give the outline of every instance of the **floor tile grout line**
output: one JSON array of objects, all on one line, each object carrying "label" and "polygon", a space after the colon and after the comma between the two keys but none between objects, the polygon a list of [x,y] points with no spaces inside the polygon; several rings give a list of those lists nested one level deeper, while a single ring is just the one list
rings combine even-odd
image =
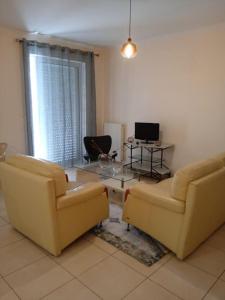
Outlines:
[{"label": "floor tile grout line", "polygon": [[[113,256],[117,251],[111,254],[102,249],[107,255],[107,257],[104,257],[102,260],[91,266],[89,268],[82,272],[78,275],[77,276],[72,273],[66,269],[63,265],[58,262],[55,262],[60,266],[76,279],[91,291],[95,293],[98,297],[100,297],[96,292],[91,289],[80,280],[78,276],[80,276],[96,266],[105,260],[111,257],[112,257],[121,263],[126,266],[133,271],[140,275],[144,277],[142,281],[136,287],[136,288],[132,289],[132,291],[134,290],[143,282],[148,279],[148,276],[147,276],[142,273],[141,273],[116,257]],[[162,266],[164,265],[174,256],[171,256],[166,262],[162,264]],[[95,242],[88,241],[92,244]],[[122,298],[120,299],[122,299],[128,295],[129,293]],[[54,261],[54,258],[50,257],[53,261]],[[95,245],[96,247],[98,246],[96,245]],[[160,269],[161,267],[161,266],[159,267]],[[100,299],[102,299],[101,297]]]},{"label": "floor tile grout line", "polygon": [[[9,223],[2,225],[5,226],[9,227],[9,226],[14,230],[15,230],[11,224]],[[1,214],[0,217],[2,218]],[[17,230],[16,232],[18,232]]]},{"label": "floor tile grout line", "polygon": [[[184,299],[182,298],[166,288],[156,281],[152,280],[150,277],[156,273],[160,269],[168,263],[169,263],[169,262],[173,257],[172,255],[171,257],[168,261],[163,264],[155,271],[148,277],[148,279],[158,285],[174,295],[180,298],[180,299]],[[192,265],[190,266],[194,267],[200,271],[202,271],[202,272],[207,274],[208,275],[209,275],[214,278],[215,278],[216,282],[218,278],[215,276],[205,271],[204,271],[201,269]],[[219,276],[222,276],[223,272],[222,274]],[[183,261],[186,263],[188,262]],[[189,263],[188,265],[190,265]]]},{"label": "floor tile grout line", "polygon": [[77,280],[84,286],[98,297],[98,298],[103,300],[103,298],[93,290],[87,285],[82,281],[79,279],[80,278],[75,276],[73,277]]},{"label": "floor tile grout line", "polygon": [[[221,249],[220,247],[217,247],[210,245],[210,247],[216,250],[219,250],[223,252],[224,254],[225,250],[225,249]],[[205,243],[206,243],[206,242],[205,241]]]},{"label": "floor tile grout line", "polygon": [[225,274],[225,269],[216,280],[212,286],[211,286],[203,297],[202,300],[205,299],[205,298],[208,294],[213,288],[217,283],[219,280],[225,281],[224,280],[220,278],[224,275],[222,274]]},{"label": "floor tile grout line", "polygon": [[220,277],[217,279],[223,280],[221,281],[225,282],[225,279],[222,278],[223,275],[225,275],[225,270],[224,270]]},{"label": "floor tile grout line", "polygon": [[[98,248],[103,251],[110,255],[112,255],[119,251],[119,249],[115,247],[117,249],[112,253],[110,253],[105,250],[100,246],[96,244],[94,243],[96,242],[90,242],[93,244]],[[110,243],[109,245],[111,245]]]},{"label": "floor tile grout line", "polygon": [[[218,278],[223,275],[224,269],[220,275],[215,275],[206,271],[199,267],[191,264],[192,263],[189,263],[184,260],[183,262],[194,268],[195,268],[200,271],[210,276],[216,278],[214,279],[218,279]],[[151,274],[147,277],[150,279],[150,277],[160,269],[161,269],[162,266],[163,266],[173,258],[171,257],[170,259],[161,266]]]},{"label": "floor tile grout line", "polygon": [[[119,250],[111,254],[107,253],[106,251],[102,249],[108,256],[104,258],[100,261],[94,265],[90,267],[78,275],[79,276],[87,272],[94,267],[103,261],[109,258],[110,257],[112,257],[121,263],[126,266],[133,271],[134,271],[140,275],[144,277],[142,281],[133,289],[132,290],[132,291],[136,289],[141,283],[148,279],[148,277],[139,272],[138,271],[127,264],[120,260],[116,257],[113,256],[115,253],[119,251]],[[80,280],[79,277],[76,276],[71,273],[67,270],[71,275],[85,286],[91,291],[94,292],[99,298],[99,295],[95,293],[92,289],[83,283],[84,282]],[[121,298],[122,299],[128,295],[128,294]],[[61,266],[66,270],[60,263],[59,265]],[[92,243],[94,243],[93,241]],[[102,299],[101,297],[100,299]]]},{"label": "floor tile grout line", "polygon": [[[102,298],[93,290],[80,280],[78,276],[76,276],[69,271],[62,265],[58,262],[55,262],[55,263],[63,269],[69,274],[74,278],[72,279],[74,279],[78,280],[81,284],[87,288],[97,296],[98,298],[102,299],[104,298]],[[55,260],[54,259],[50,257],[53,261]],[[106,259],[105,257],[103,260]],[[98,264],[97,262],[96,266]],[[90,266],[89,270],[91,268]]]},{"label": "floor tile grout line", "polygon": [[[118,252],[120,251],[124,253],[123,251],[115,247],[118,250],[116,251],[111,254],[110,254],[103,249],[99,246],[99,248],[96,244],[95,246],[97,247],[109,254],[109,255],[113,257],[119,261],[133,270],[139,274],[146,277],[147,278],[153,274],[154,272],[152,274],[148,275],[146,275],[142,273],[133,267],[131,266],[127,263],[115,256],[114,255]],[[168,262],[172,257],[170,258],[166,262],[162,264],[162,266]],[[149,268],[156,263],[160,261],[161,260],[157,261],[150,266],[149,267]],[[131,256],[126,253],[125,254],[134,259],[135,259],[135,258]],[[160,268],[162,267],[160,266],[156,271]],[[142,263],[137,260],[140,264]],[[143,265],[147,267],[144,263]],[[168,255],[170,253],[169,251]],[[94,243],[93,241],[92,243]]]},{"label": "floor tile grout line", "polygon": [[[190,266],[194,267],[194,268],[198,269],[198,270],[203,272],[206,273],[206,274],[216,278],[220,277],[221,274],[217,275],[210,273],[207,271],[203,269],[202,268],[192,264],[185,261],[182,262],[184,262]],[[224,271],[223,269],[222,274]]]},{"label": "floor tile grout line", "polygon": [[31,262],[27,264],[22,267],[19,268],[14,271],[11,272],[6,275],[3,276],[3,278],[5,278],[7,280],[6,278],[9,276],[13,275],[13,274],[18,272],[31,265],[37,262],[42,259],[46,258],[47,256],[45,253],[43,256],[38,258]]},{"label": "floor tile grout line", "polygon": [[171,294],[177,297],[178,299],[183,300],[185,299],[181,297],[172,291],[168,289],[159,283],[155,281],[150,278],[147,279],[149,280],[153,283],[157,285],[165,290]]},{"label": "floor tile grout line", "polygon": [[[147,276],[140,272],[135,269],[128,264],[118,258],[114,256],[119,250],[118,248],[114,253],[110,253],[105,250],[101,247],[94,243],[94,242],[87,239],[87,241],[91,244],[92,244],[107,254],[107,257],[106,257],[102,259],[98,262],[84,271],[80,274],[78,275],[81,275],[111,256],[125,265],[136,272],[145,277],[137,286],[137,287],[133,289],[125,296],[121,298],[123,299],[126,297],[140,285],[145,281],[149,279],[152,283],[153,282],[161,287],[165,290],[179,298],[183,299],[178,296],[169,290],[168,290],[156,282],[150,279],[150,277],[158,271],[173,258],[173,256],[170,258],[164,263],[157,268],[154,272]],[[216,280],[201,299],[205,299],[205,298],[210,291],[216,284],[220,279],[224,281],[224,280],[220,278],[224,275],[224,271],[218,276],[217,274],[217,276],[206,271],[190,263],[186,262],[189,265],[209,275],[213,276]],[[46,295],[40,298],[42,299],[56,290],[67,284],[74,279],[78,280],[82,285],[86,287],[98,297],[101,297],[93,291],[74,275],[72,274],[67,270],[60,264],[59,264],[54,261],[59,266],[72,276],[72,279],[68,281],[61,286],[58,287]],[[15,291],[9,284],[5,278],[6,277],[25,268],[30,265],[42,259],[46,256],[49,257],[48,254],[44,254],[43,257],[40,258],[20,268],[15,271],[10,273],[5,276],[2,276],[2,278],[7,284],[15,293],[19,298],[20,298]],[[24,239],[27,240],[26,236],[22,238],[7,245],[0,248],[1,249],[2,249],[11,245]],[[208,246],[212,248],[224,252],[225,250],[222,249],[218,247],[215,247],[210,245]],[[7,222],[7,224],[3,224],[3,226],[6,226],[11,224]],[[5,221],[2,217],[1,218]]]},{"label": "floor tile grout line", "polygon": [[[94,264],[83,271],[78,275],[77,276],[80,276],[87,272],[89,270],[93,268],[100,263],[105,260],[109,258],[111,255],[109,255],[101,259],[97,262],[95,263]],[[77,275],[73,275],[75,276]]]},{"label": "floor tile grout line", "polygon": [[2,217],[0,214],[0,221],[4,222],[2,223],[4,224],[0,224],[0,227],[8,224]]},{"label": "floor tile grout line", "polygon": [[11,224],[4,216],[0,215],[4,222],[5,222],[7,223],[3,225],[10,225]]},{"label": "floor tile grout line", "polygon": [[140,275],[144,276],[147,280],[148,277],[149,276],[142,273],[127,263],[123,261],[117,257],[116,257],[112,255],[113,259],[114,258],[123,264],[139,274]]},{"label": "floor tile grout line", "polygon": [[56,290],[61,288],[67,284],[73,281],[74,279],[74,277],[71,278],[71,279],[65,282],[56,288],[52,290],[43,296],[38,299],[41,300],[45,298],[55,292]]},{"label": "floor tile grout line", "polygon": [[[93,267],[100,263],[104,260],[110,257],[111,256],[113,256],[103,251],[106,255],[107,254],[107,256],[101,259],[97,262],[93,264],[93,265],[89,267],[85,270],[80,273],[79,276],[86,272]],[[64,268],[65,268],[61,263],[56,261],[54,258],[54,257],[49,256],[53,261]],[[69,270],[68,272],[70,273]],[[74,274],[73,276],[75,276]]]},{"label": "floor tile grout line", "polygon": [[[119,248],[118,251],[115,252],[111,254],[107,253],[108,255],[109,256],[103,259],[106,259],[110,257],[112,257],[124,265],[128,267],[132,270],[141,275],[147,278],[147,276],[142,273],[141,273],[134,268],[133,268],[129,265],[126,263],[122,261],[118,258],[114,256],[115,253],[119,251]],[[87,271],[85,271],[80,274],[80,275],[86,272]],[[96,265],[98,264],[97,262]]]},{"label": "floor tile grout line", "polygon": [[[5,248],[20,241],[27,238],[23,237],[22,238],[15,241],[9,243],[9,244],[2,246],[0,246],[0,252],[1,250],[1,249]],[[1,226],[0,225],[0,227],[1,227]]]},{"label": "floor tile grout line", "polygon": [[[87,269],[79,274],[78,276],[80,276],[96,266],[105,260],[111,257],[112,257],[121,263],[126,266],[133,271],[134,271],[140,275],[142,275],[144,277],[142,281],[146,280],[147,278],[148,277],[144,275],[136,270],[125,263],[121,261],[117,258],[113,256],[115,253],[119,251],[119,250],[114,252],[110,254],[103,249],[95,245],[96,247],[101,249],[107,256],[105,257],[101,260],[95,264],[91,266]],[[91,289],[80,280],[79,277],[78,277],[70,272],[62,265],[58,262],[55,262],[59,265],[71,275],[90,290],[91,291],[95,293],[95,295],[96,295],[102,299],[96,292]],[[90,244],[94,244],[94,242],[93,241],[89,241]],[[53,260],[55,259],[53,258],[52,258]]]},{"label": "floor tile grout line", "polygon": [[172,255],[168,260],[160,265],[159,268],[158,268],[149,275],[148,276],[149,280],[150,278],[150,277],[158,271],[164,266],[171,260],[173,260],[171,259],[175,257]]},{"label": "floor tile grout line", "polygon": [[213,288],[220,279],[220,278],[223,274],[223,272],[220,277],[217,278],[216,279],[213,283],[208,289],[201,299],[201,300],[205,299],[205,298],[208,294]]},{"label": "floor tile grout line", "polygon": [[13,241],[6,245],[2,246],[0,246],[0,250],[9,246],[16,243],[21,241],[22,240],[26,239],[27,238],[23,237],[22,238],[15,241]]},{"label": "floor tile grout line", "polygon": [[[112,252],[114,253],[110,254],[103,249],[101,247],[101,250],[107,254],[107,257],[106,257],[80,274],[78,275],[80,275],[86,272],[91,268],[102,262],[105,259],[109,258],[110,256],[113,257],[136,272],[145,277],[143,281],[142,282],[147,279],[148,279],[151,281],[152,281],[149,277],[151,276],[160,269],[166,264],[174,257],[172,256],[156,270],[153,273],[146,277],[143,273],[138,272],[138,271],[127,264],[116,257],[112,256],[117,252]],[[43,257],[40,258],[20,268],[15,271],[8,274],[5,276],[8,276],[38,261],[39,260],[43,259],[45,256],[49,257],[49,255],[47,254],[43,254]],[[79,280],[78,281],[88,288],[90,291],[94,292],[88,286],[84,285],[82,281],[81,281],[75,276],[66,270],[62,265],[57,263],[60,266],[71,275],[75,278]],[[210,290],[216,283],[223,274],[225,272],[223,271],[211,287],[205,295],[204,298]],[[158,285],[163,288],[167,291],[171,293],[172,292],[168,290],[159,284]],[[4,276],[3,275],[4,282],[5,280],[10,287],[15,292],[14,290],[4,278]],[[90,242],[89,240],[90,244],[94,244],[94,242]],[[54,290],[56,290],[61,287],[59,287]],[[46,297],[48,295],[46,295],[42,297]],[[125,296],[123,297],[126,297],[129,293]],[[157,284],[157,283],[153,281],[153,282]],[[67,281],[65,284],[68,283]],[[135,289],[131,290],[134,291]],[[98,293],[97,296],[99,297]],[[176,294],[173,295],[177,296]],[[96,245],[95,245],[96,247],[98,246]],[[200,269],[201,271],[203,270],[201,269]],[[50,292],[53,293],[53,292],[54,291]],[[53,261],[56,263],[54,260]],[[139,285],[136,287],[137,288]]]},{"label": "floor tile grout line", "polygon": [[175,257],[171,251],[172,254],[170,258],[164,263],[161,264],[158,269],[157,269],[152,273],[148,276],[148,280],[149,280],[155,284],[159,286],[171,294],[182,300],[184,299],[182,298],[173,292],[163,286],[157,282],[151,279],[150,277],[160,270],[160,269],[168,263]]},{"label": "floor tile grout line", "polygon": [[12,287],[11,286],[8,282],[8,281],[4,279],[6,278],[2,278],[3,280],[7,285],[15,294],[18,298],[19,299],[21,300],[21,297],[17,294],[16,290]]},{"label": "floor tile grout line", "polygon": [[[108,257],[111,256],[113,257],[122,263],[127,266],[131,269],[143,276],[147,278],[153,274],[154,272],[153,273],[149,275],[145,275],[136,269],[132,267],[128,264],[118,258],[114,256],[119,250],[119,249],[115,247],[116,249],[117,250],[112,253],[110,253],[105,250],[100,246],[96,244],[95,243],[95,242],[88,239],[89,238],[83,238],[92,245],[93,245],[105,253]],[[8,276],[18,271],[24,269],[22,268],[26,267],[44,257],[44,256],[36,260],[31,263],[27,264],[24,266],[6,275],[4,275],[4,277]],[[10,245],[19,242],[24,239],[25,240],[30,240],[25,237],[22,237],[21,239],[11,243],[7,245],[0,248],[1,249],[2,249],[9,246]],[[90,267],[91,268],[95,266],[95,265],[99,263],[107,257],[105,257],[97,263]],[[47,253],[43,255],[50,257],[50,254]],[[162,264],[162,266],[170,260],[172,257],[169,260]],[[80,275],[87,271],[89,268],[80,274]],[[161,266],[159,267],[160,269],[161,267]],[[156,272],[158,270],[157,268]]]},{"label": "floor tile grout line", "polygon": [[205,247],[212,248],[214,251],[216,249],[217,250],[222,252],[222,254],[225,250],[224,248],[224,250],[220,248],[216,248],[216,247],[211,245],[210,243],[209,245],[207,244],[208,238],[207,240],[202,242],[190,255],[196,251],[198,250],[196,249],[198,249],[202,246],[207,246]]},{"label": "floor tile grout line", "polygon": [[[79,275],[79,276],[83,274],[88,271],[88,270],[92,268],[103,261],[104,260],[110,257],[113,257],[116,258],[113,256],[116,252],[120,251],[119,250],[112,253],[109,253],[105,251],[105,250],[101,248],[96,245],[93,246],[95,246],[99,249],[102,250],[106,255],[107,253],[107,256],[103,258],[99,261],[93,265],[89,267],[89,268],[84,271],[82,271]],[[90,241],[88,242],[93,245],[95,243]],[[62,266],[60,263],[58,264]],[[54,261],[54,258],[53,259]]]},{"label": "floor tile grout line", "polygon": [[[110,253],[105,250],[100,246],[98,245],[93,241],[91,241],[87,239],[87,241],[95,246],[99,249],[103,251],[109,255],[111,256],[112,255],[119,251],[119,249],[115,247],[114,248],[117,250],[115,252],[111,253]],[[110,243],[105,242],[108,244],[112,246],[113,247]],[[85,237],[84,239],[86,240]],[[102,241],[104,241],[103,239]]]},{"label": "floor tile grout line", "polygon": [[121,298],[121,300],[124,299],[130,294],[134,291],[143,283],[147,280],[149,279],[145,278],[142,280],[141,280],[140,284],[139,282],[137,286],[134,287],[136,288],[133,288],[125,295]]},{"label": "floor tile grout line", "polygon": [[[132,270],[141,275],[147,278],[152,275],[155,271],[151,274],[149,275],[145,275],[133,267],[116,257],[114,255],[118,252],[120,251],[117,247],[118,250],[112,253],[109,253],[105,250],[99,246],[94,243],[94,241],[90,241],[89,239],[89,243],[92,244],[107,254],[108,256],[104,258],[100,261],[90,267],[81,273],[80,272],[79,276],[86,272],[93,267],[100,263],[104,260],[110,257],[110,256],[112,257],[124,265],[128,267]],[[156,271],[158,270],[170,260],[174,257],[172,255],[166,262],[162,263]],[[62,266],[60,263],[58,264]],[[86,238],[83,239],[87,240]],[[151,267],[150,265],[149,269]],[[168,254],[170,254],[169,252]],[[133,258],[132,256],[131,258]]]},{"label": "floor tile grout line", "polygon": [[[71,282],[75,279],[77,280],[77,278],[63,266],[59,263],[55,261],[53,257],[49,256],[51,255],[49,254],[47,255],[46,255],[49,259],[53,261],[57,266],[61,268],[72,277],[72,278],[56,288],[42,297],[38,299],[41,299],[39,300],[43,299],[49,295],[55,292],[56,290],[61,288],[67,284]],[[81,283],[83,282],[78,281]],[[96,296],[100,297],[97,295],[96,295]],[[89,290],[91,291],[90,288]]]},{"label": "floor tile grout line", "polygon": [[4,222],[6,217],[6,212],[1,211],[1,208],[0,210],[0,217]]}]

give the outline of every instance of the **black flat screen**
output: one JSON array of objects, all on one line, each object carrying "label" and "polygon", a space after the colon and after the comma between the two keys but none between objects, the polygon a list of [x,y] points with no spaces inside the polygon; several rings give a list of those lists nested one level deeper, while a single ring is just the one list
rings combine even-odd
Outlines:
[{"label": "black flat screen", "polygon": [[148,141],[155,141],[159,140],[159,123],[142,123],[136,122],[135,125],[135,139],[138,139]]}]

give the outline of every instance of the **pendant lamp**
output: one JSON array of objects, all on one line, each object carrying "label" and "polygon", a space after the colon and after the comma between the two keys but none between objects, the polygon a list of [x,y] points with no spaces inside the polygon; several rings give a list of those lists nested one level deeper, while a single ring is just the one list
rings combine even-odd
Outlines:
[{"label": "pendant lamp", "polygon": [[130,4],[129,19],[129,36],[127,42],[125,42],[122,46],[120,51],[122,56],[125,58],[129,59],[134,58],[137,54],[137,48],[136,44],[132,42],[131,35],[131,0],[130,0]]}]

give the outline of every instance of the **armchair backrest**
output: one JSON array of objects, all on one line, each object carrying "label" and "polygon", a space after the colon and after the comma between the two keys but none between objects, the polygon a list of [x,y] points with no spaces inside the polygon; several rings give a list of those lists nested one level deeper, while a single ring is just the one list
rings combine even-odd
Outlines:
[{"label": "armchair backrest", "polygon": [[191,164],[177,171],[174,176],[172,183],[171,190],[171,196],[176,199],[182,201],[186,201],[186,199],[188,188],[190,183],[196,180],[206,176],[220,169],[224,166],[223,161],[220,159],[212,158],[203,161]]},{"label": "armchair backrest", "polygon": [[60,196],[65,194],[66,190],[66,179],[64,171],[60,166],[51,162],[44,160],[35,158],[30,156],[20,155],[14,155],[6,158],[6,163],[12,166],[29,172],[35,174],[47,177],[53,180],[55,187],[55,191],[56,197]]},{"label": "armchair backrest", "polygon": [[57,211],[56,206],[57,202],[56,197],[56,190],[58,195],[63,193],[64,190],[62,182],[64,181],[62,174],[55,166],[49,166],[48,163],[27,157],[23,156],[14,156],[7,158],[7,161],[0,163],[0,172],[3,194],[9,219],[12,226],[37,243],[50,251],[53,247],[59,249],[58,229],[57,220]]},{"label": "armchair backrest", "polygon": [[205,176],[190,182],[187,193],[186,200],[186,205],[183,224],[178,249],[178,255],[184,257],[191,252],[202,242],[206,239],[220,226],[224,223],[225,219],[225,167],[223,167]]},{"label": "armchair backrest", "polygon": [[219,154],[215,156],[214,157],[214,158],[222,160],[222,161],[225,167],[225,152]]}]

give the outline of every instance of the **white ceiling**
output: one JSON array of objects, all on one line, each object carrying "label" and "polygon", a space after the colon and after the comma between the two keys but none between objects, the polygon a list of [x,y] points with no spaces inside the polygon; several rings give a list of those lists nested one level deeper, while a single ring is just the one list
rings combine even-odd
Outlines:
[{"label": "white ceiling", "polygon": [[[36,31],[47,34],[87,43],[98,45],[115,45],[120,44],[127,38],[128,32],[128,24],[129,0],[0,0],[0,26],[14,28],[29,31]],[[225,21],[225,0],[133,0],[132,21],[132,37],[137,41],[159,35],[183,31],[203,26],[205,26]]]}]

